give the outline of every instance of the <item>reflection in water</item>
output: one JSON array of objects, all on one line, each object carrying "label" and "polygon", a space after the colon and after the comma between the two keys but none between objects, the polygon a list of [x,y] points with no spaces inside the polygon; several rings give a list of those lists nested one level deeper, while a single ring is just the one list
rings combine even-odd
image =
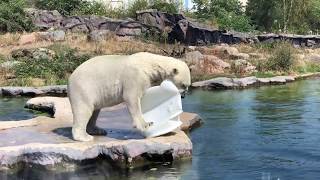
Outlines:
[{"label": "reflection in water", "polygon": [[206,124],[190,133],[193,144],[193,157],[192,161],[170,164],[157,164],[148,166],[135,170],[120,170],[101,160],[93,163],[88,162],[76,167],[62,168],[53,170],[49,170],[34,166],[25,166],[16,172],[7,172],[5,176],[0,174],[0,179],[56,179],[193,179],[235,179],[239,180],[256,179],[318,179],[320,175],[320,86],[319,79],[302,81],[283,86],[277,86],[237,91],[219,91],[213,92],[195,91],[183,100],[184,110],[200,114]]},{"label": "reflection in water", "polygon": [[172,164],[170,163],[166,163],[156,164],[133,170],[131,169],[122,170],[116,167],[111,166],[105,159],[101,159],[97,160],[91,160],[84,162],[77,166],[73,165],[64,165],[63,167],[57,166],[53,168],[49,169],[42,166],[32,165],[24,165],[14,172],[11,171],[3,172],[0,171],[0,180],[12,180],[17,179],[44,180],[42,179],[50,180],[66,180],[70,179],[75,180],[82,180],[87,179],[102,180],[106,179],[115,180],[127,179],[132,180],[155,179],[177,179],[181,177],[182,173],[191,168],[191,162],[179,163]]}]

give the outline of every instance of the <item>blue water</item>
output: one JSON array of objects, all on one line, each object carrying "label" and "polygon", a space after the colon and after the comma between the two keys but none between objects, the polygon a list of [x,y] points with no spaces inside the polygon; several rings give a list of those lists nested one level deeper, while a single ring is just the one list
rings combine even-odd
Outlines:
[{"label": "blue water", "polygon": [[27,98],[23,98],[19,97],[21,98],[0,98],[0,121],[4,121],[21,120],[33,118],[35,116],[32,111],[24,108],[24,106],[27,100]]},{"label": "blue water", "polygon": [[240,91],[228,91],[212,92],[196,91],[184,101],[184,107],[186,111],[199,113],[203,117],[205,124],[191,133],[194,150],[192,164],[191,168],[182,174],[183,179],[268,179],[320,179],[320,79],[301,81],[283,86],[266,87]]},{"label": "blue water", "polygon": [[137,169],[121,170],[112,166],[104,160],[88,162],[76,167],[66,167],[49,170],[45,168],[31,165],[9,173],[1,177],[11,179],[141,179],[221,179],[244,180],[258,179],[265,180],[320,179],[320,79],[316,79],[297,82],[281,86],[263,87],[255,89],[219,91],[210,92],[204,91],[195,91],[183,100],[184,111],[199,113],[204,120],[204,124],[190,133],[193,144],[193,160],[170,164],[156,164]]}]

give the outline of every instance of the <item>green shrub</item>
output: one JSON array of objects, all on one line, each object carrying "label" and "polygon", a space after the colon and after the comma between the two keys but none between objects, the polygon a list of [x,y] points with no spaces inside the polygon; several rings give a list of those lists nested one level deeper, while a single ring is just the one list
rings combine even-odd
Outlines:
[{"label": "green shrub", "polygon": [[152,9],[157,9],[159,11],[165,12],[173,14],[178,13],[178,4],[170,3],[164,2],[166,1],[159,0],[155,0],[154,2],[153,0],[153,4],[149,7]]},{"label": "green shrub", "polygon": [[284,42],[280,43],[278,43],[274,48],[270,58],[268,60],[266,64],[268,70],[281,71],[287,72],[291,70],[294,66],[295,60],[294,51],[295,51],[291,44]]},{"label": "green shrub", "polygon": [[0,32],[15,32],[30,31],[33,29],[33,25],[30,18],[27,17],[23,9],[25,6],[25,1],[23,0],[0,0]]},{"label": "green shrub", "polygon": [[295,72],[296,71],[300,73],[311,73],[320,72],[320,65],[319,63],[307,62],[305,65],[299,66],[295,68]]},{"label": "green shrub", "polygon": [[51,59],[41,58],[37,59],[23,58],[18,59],[21,63],[17,64],[14,69],[16,77],[19,79],[38,78],[44,79],[51,84],[60,84],[67,81],[68,76],[72,73],[74,69],[84,62],[90,58],[90,56],[86,54],[78,54],[76,49],[72,49],[68,47],[64,46],[54,46],[50,48],[56,52],[55,56]]},{"label": "green shrub", "polygon": [[242,32],[250,32],[254,31],[255,27],[250,24],[251,23],[250,18],[244,15],[237,15],[234,13],[229,13],[217,19],[219,29],[228,30],[234,30]]},{"label": "green shrub", "polygon": [[127,10],[127,16],[134,18],[136,17],[136,13],[137,11],[149,9],[149,4],[147,0],[137,0],[135,1],[131,4],[129,6]]},{"label": "green shrub", "polygon": [[75,11],[79,10],[83,5],[84,1],[80,0],[36,0],[35,5],[37,8],[41,9],[52,10],[56,10],[62,14],[65,15],[70,15]]},{"label": "green shrub", "polygon": [[72,15],[91,15],[104,16],[106,15],[108,10],[105,4],[104,4],[100,2],[93,1],[91,2],[90,2],[85,1],[81,2],[79,7],[71,12]]}]

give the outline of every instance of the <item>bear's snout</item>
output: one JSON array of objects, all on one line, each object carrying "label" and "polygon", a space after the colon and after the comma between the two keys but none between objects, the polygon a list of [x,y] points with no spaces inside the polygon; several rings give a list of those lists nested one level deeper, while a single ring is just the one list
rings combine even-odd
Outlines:
[{"label": "bear's snout", "polygon": [[179,89],[179,92],[181,96],[181,98],[185,98],[185,97],[188,92],[188,87],[184,87],[183,89]]}]

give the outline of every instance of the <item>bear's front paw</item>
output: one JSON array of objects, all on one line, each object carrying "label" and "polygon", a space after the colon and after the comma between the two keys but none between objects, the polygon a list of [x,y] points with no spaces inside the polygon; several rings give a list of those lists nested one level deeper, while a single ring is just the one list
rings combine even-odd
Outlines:
[{"label": "bear's front paw", "polygon": [[85,135],[79,136],[75,135],[73,136],[74,140],[79,141],[86,142],[91,141],[95,138],[93,136],[89,135]]},{"label": "bear's front paw", "polygon": [[94,137],[90,135],[85,132],[84,133],[81,129],[73,128],[72,131],[72,135],[74,140],[79,141],[86,142],[91,141],[95,138]]},{"label": "bear's front paw", "polygon": [[141,131],[144,131],[148,128],[153,125],[153,122],[147,122],[143,121],[140,123],[136,123],[138,124],[134,123],[133,127],[134,125],[134,128],[136,128]]}]

